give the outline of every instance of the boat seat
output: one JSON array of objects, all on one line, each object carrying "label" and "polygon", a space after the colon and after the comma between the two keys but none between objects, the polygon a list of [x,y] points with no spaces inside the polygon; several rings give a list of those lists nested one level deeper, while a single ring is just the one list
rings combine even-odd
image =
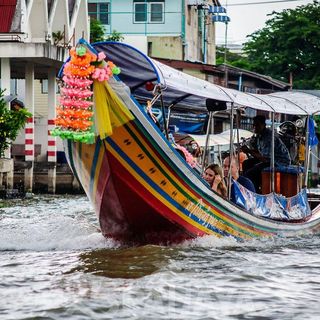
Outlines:
[{"label": "boat seat", "polygon": [[295,222],[304,221],[310,218],[312,213],[308,202],[306,188],[303,189],[294,196],[287,198],[282,195],[271,193],[264,195],[254,193],[235,181],[233,181],[235,193],[235,203],[246,210],[253,215],[279,221]]},{"label": "boat seat", "polygon": [[[302,175],[304,171],[303,167],[295,165],[290,165],[286,166],[279,166],[275,167],[274,182],[275,192],[282,195],[286,197],[291,197],[299,193],[302,187]],[[262,170],[262,194],[269,194],[271,191],[271,180],[272,168],[268,167]]]}]

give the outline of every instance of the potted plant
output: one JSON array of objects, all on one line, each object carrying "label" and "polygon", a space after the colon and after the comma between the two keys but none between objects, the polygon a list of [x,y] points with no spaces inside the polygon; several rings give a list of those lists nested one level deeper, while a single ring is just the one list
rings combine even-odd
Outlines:
[{"label": "potted plant", "polygon": [[12,159],[5,159],[5,152],[16,138],[20,130],[24,127],[27,119],[33,115],[24,108],[8,108],[4,99],[4,90],[0,90],[0,173],[7,172],[13,169]]}]

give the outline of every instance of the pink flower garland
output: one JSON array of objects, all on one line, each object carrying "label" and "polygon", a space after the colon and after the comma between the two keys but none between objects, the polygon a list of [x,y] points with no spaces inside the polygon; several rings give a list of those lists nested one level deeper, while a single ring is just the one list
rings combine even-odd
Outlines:
[{"label": "pink flower garland", "polygon": [[186,160],[186,161],[192,168],[196,167],[196,161],[190,152],[184,147],[178,144],[177,145],[176,143],[175,148],[180,150],[184,153]]}]

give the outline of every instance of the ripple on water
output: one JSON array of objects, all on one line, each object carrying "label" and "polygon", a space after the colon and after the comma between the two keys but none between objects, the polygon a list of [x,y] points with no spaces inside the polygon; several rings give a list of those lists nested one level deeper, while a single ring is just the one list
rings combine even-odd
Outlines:
[{"label": "ripple on water", "polygon": [[0,318],[7,319],[195,319],[316,319],[320,317],[318,298],[320,285],[320,237],[262,239],[240,243],[230,238],[205,237],[170,247],[154,246],[124,247],[109,239],[104,239],[99,232],[97,220],[89,203],[85,197],[40,197],[32,200],[14,202],[12,207],[0,209],[1,224],[0,241]]}]

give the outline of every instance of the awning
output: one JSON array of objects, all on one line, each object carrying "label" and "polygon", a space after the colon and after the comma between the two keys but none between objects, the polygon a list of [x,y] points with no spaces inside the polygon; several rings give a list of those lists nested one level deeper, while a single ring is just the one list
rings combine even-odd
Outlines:
[{"label": "awning", "polygon": [[[230,143],[230,130],[226,130],[219,134],[211,134],[209,135],[208,146],[216,146],[229,145]],[[206,143],[206,135],[201,135],[189,134],[199,145],[200,147],[204,147]],[[240,129],[239,130],[239,136],[240,142],[242,138],[246,139],[250,138],[253,134],[252,132],[246,130]],[[234,129],[233,134],[234,140],[233,138],[234,143],[238,143],[237,136],[237,129]]]},{"label": "awning", "polygon": [[206,111],[206,99],[211,99],[228,102],[232,102],[232,99],[226,94],[222,88],[206,81],[194,77],[165,65],[148,57],[141,52],[131,46],[118,42],[103,42],[92,45],[98,52],[103,51],[107,57],[106,59],[112,61],[121,68],[121,72],[118,77],[131,89],[131,93],[138,98],[145,99],[152,99],[153,95],[152,91],[147,91],[146,84],[151,82],[160,85],[163,91],[163,99],[166,105],[174,105],[179,108],[180,105],[184,107],[197,111]]},{"label": "awning", "polygon": [[221,6],[215,6],[215,5],[213,6],[209,5],[209,13],[217,14],[218,12],[218,14],[221,13],[225,13],[227,12],[225,7]]},{"label": "awning", "polygon": [[106,59],[112,61],[122,69],[119,77],[130,89],[132,94],[137,98],[148,100],[153,98],[153,92],[148,90],[147,83],[158,84],[162,90],[164,103],[168,106],[173,105],[178,108],[196,111],[206,111],[206,99],[212,99],[227,102],[233,102],[236,107],[249,107],[258,110],[287,114],[298,115],[314,114],[320,112],[320,98],[314,95],[302,92],[278,92],[266,95],[246,93],[235,90],[222,87],[194,77],[172,68],[157,61],[150,58],[138,50],[131,46],[120,42],[100,42],[92,45],[98,52],[103,51],[107,57]]},{"label": "awning", "polygon": [[231,21],[230,17],[225,15],[213,15],[212,17],[212,21],[215,22],[220,22],[227,23]]}]

